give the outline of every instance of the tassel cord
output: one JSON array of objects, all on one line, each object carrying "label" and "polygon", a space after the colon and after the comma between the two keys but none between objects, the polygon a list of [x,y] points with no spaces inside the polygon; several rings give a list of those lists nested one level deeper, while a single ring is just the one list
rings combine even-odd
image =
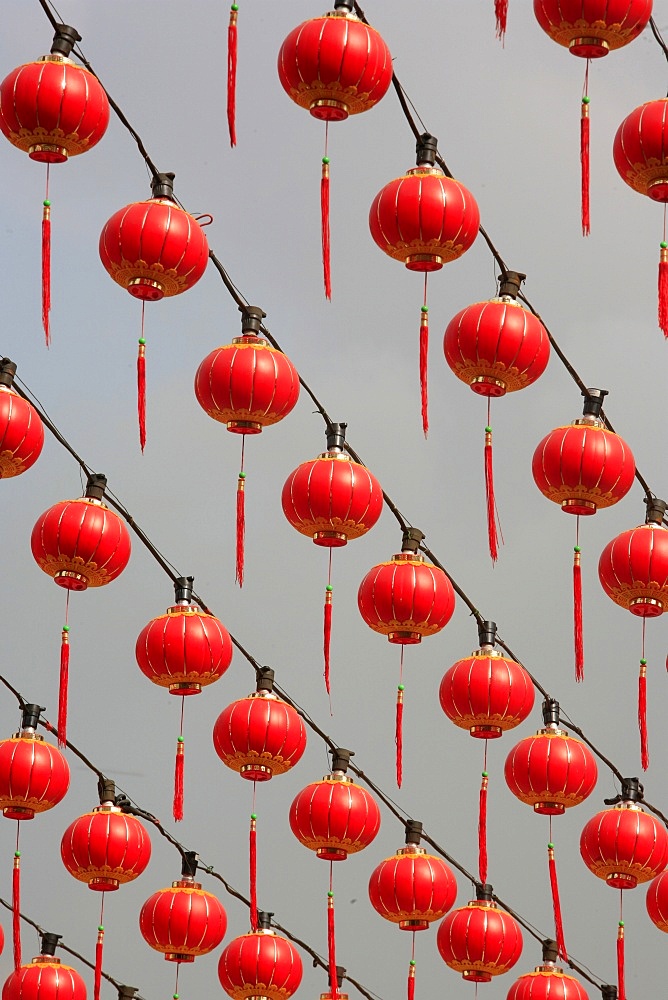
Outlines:
[{"label": "tassel cord", "polygon": [[236,131],[236,85],[237,67],[238,33],[237,23],[238,19],[238,6],[235,2],[231,4],[228,32],[228,66],[227,89],[227,116],[230,146],[235,147],[237,142]]},{"label": "tassel cord", "polygon": [[330,159],[328,155],[328,121],[325,125],[325,150],[322,160],[321,185],[321,235],[324,291],[327,300],[331,301],[332,294],[331,287],[331,260],[330,227]]},{"label": "tassel cord", "polygon": [[579,529],[580,515],[576,517],[576,543],[574,547],[573,576],[573,597],[574,631],[575,675],[576,683],[584,680],[583,618],[582,601],[581,554],[581,548],[579,544]]},{"label": "tassel cord", "polygon": [[640,664],[638,686],[638,721],[640,738],[641,760],[641,765],[643,770],[647,770],[649,766],[649,755],[647,721],[647,681],[646,677],[647,669],[647,662],[645,658],[645,632],[646,618],[642,619],[642,655],[640,660]]},{"label": "tassel cord", "polygon": [[[559,954],[565,962],[569,961],[565,943],[556,866],[554,851],[554,844],[550,841],[548,844],[548,864],[554,916],[556,940]],[[550,839],[552,835],[550,820]]]},{"label": "tassel cord", "polygon": [[103,959],[104,931],[103,919],[104,907],[104,898],[105,894],[103,891],[102,895],[100,917],[100,921],[98,927],[98,933],[95,954],[94,983],[94,1000],[100,1000],[101,979],[102,975]]},{"label": "tassel cord", "polygon": [[42,320],[46,346],[49,347],[51,342],[50,329],[51,287],[51,203],[49,197],[50,164],[47,164],[46,177],[46,189],[43,204],[42,231]]},{"label": "tassel cord", "polygon": [[245,551],[245,481],[246,475],[244,470],[245,450],[245,434],[242,437],[240,469],[237,486],[236,509],[236,556],[235,581],[241,589],[244,581]]},{"label": "tassel cord", "polygon": [[66,747],[67,735],[68,698],[70,652],[69,637],[69,607],[70,591],[67,590],[66,598],[65,621],[61,633],[59,691],[58,714],[58,746],[62,749]]},{"label": "tassel cord", "polygon": [[326,586],[324,608],[323,631],[324,678],[326,690],[330,701],[330,717],[332,714],[332,709],[330,679],[330,660],[332,617],[332,611],[333,589],[331,582],[332,574],[332,550],[330,546],[329,552],[328,575],[328,581]]},{"label": "tassel cord", "polygon": [[625,942],[623,912],[623,890],[620,889],[620,916],[618,925],[617,940],[617,965],[618,987],[618,1000],[626,1000],[625,987]]},{"label": "tassel cord", "polygon": [[589,111],[590,99],[588,95],[588,85],[590,60],[587,58],[581,108],[580,139],[581,185],[581,214],[582,236],[589,236],[591,231],[590,222],[590,122]]},{"label": "tassel cord", "polygon": [[428,276],[425,272],[424,283],[424,296],[421,314],[419,340],[419,367],[420,385],[422,426],[425,439],[428,435],[429,426],[428,415],[428,359],[429,329],[427,297]]},{"label": "tassel cord", "polygon": [[257,931],[258,925],[257,884],[257,831],[256,826],[257,816],[254,810],[250,817],[249,842],[249,884],[250,906],[250,923],[252,931]]},{"label": "tassel cord", "polygon": [[488,541],[490,556],[494,564],[498,560],[498,554],[497,514],[494,488],[492,438],[492,429],[490,424],[491,410],[491,401],[488,397],[487,425],[485,429],[484,462],[488,534]]},{"label": "tassel cord", "polygon": [[405,686],[403,682],[404,648],[403,643],[401,647],[400,664],[400,676],[397,691],[395,729],[396,767],[396,776],[397,786],[401,789],[403,777],[403,707]]},{"label": "tassel cord", "polygon": [[416,972],[415,949],[415,931],[412,932],[412,949],[411,958],[409,963],[409,967],[407,983],[407,1000],[414,1000],[415,994],[415,976]]},{"label": "tassel cord", "polygon": [[479,798],[478,842],[479,850],[479,879],[482,884],[487,883],[488,865],[487,838],[487,807],[488,785],[487,756],[487,740],[485,740],[484,759],[484,763]]},{"label": "tassel cord", "polygon": [[330,992],[332,1000],[338,1000],[338,981],[336,967],[335,936],[335,923],[334,904],[333,881],[333,864],[330,860],[330,867],[329,888],[327,896],[327,924],[328,958],[330,988]]},{"label": "tassel cord", "polygon": [[184,812],[184,781],[185,747],[183,734],[184,716],[184,703],[185,699],[182,695],[181,702],[180,733],[177,739],[174,780],[173,811],[173,817],[175,822],[183,821]]},{"label": "tassel cord", "polygon": [[17,825],[16,847],[13,864],[12,883],[12,923],[13,955],[14,969],[16,972],[20,968],[22,959],[20,918],[20,854],[19,845],[20,823],[18,820]]},{"label": "tassel cord", "polygon": [[140,446],[143,455],[146,442],[146,341],[144,336],[145,316],[145,302],[142,300],[141,325],[141,335],[138,342],[137,369],[137,404]]}]

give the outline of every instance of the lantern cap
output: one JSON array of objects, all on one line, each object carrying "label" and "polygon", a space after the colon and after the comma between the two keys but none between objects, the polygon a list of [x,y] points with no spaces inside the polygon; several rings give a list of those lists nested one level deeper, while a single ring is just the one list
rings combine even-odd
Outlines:
[{"label": "lantern cap", "polygon": [[84,497],[91,499],[102,500],[107,483],[106,475],[102,474],[92,473],[88,477]]},{"label": "lantern cap", "polygon": [[151,185],[152,197],[156,199],[166,199],[174,201],[173,184],[175,177],[175,173],[170,172],[166,173],[158,173],[154,175],[151,181]]},{"label": "lantern cap", "polygon": [[177,603],[191,603],[194,581],[194,576],[189,576],[187,577],[180,577],[174,581],[175,601]]},{"label": "lantern cap", "polygon": [[601,991],[603,1000],[617,1000],[618,992],[618,988],[614,985],[606,984],[601,986]]},{"label": "lantern cap", "polygon": [[328,451],[343,451],[345,446],[345,434],[347,427],[347,423],[330,423],[326,429],[326,438]]},{"label": "lantern cap", "polygon": [[644,792],[644,787],[637,777],[622,779],[622,786],[621,793],[610,799],[604,799],[605,805],[615,805],[620,802],[639,802],[643,800]]},{"label": "lantern cap", "polygon": [[[341,988],[343,980],[346,975],[346,968],[337,964],[335,968],[336,972],[336,985],[337,989]],[[328,980],[330,987],[334,986],[331,975],[331,969],[328,969]]]},{"label": "lantern cap", "polygon": [[2,358],[0,361],[0,384],[10,388],[13,386],[13,382],[17,367],[15,363],[8,358]]},{"label": "lantern cap", "polygon": [[487,883],[475,883],[476,899],[479,901],[491,902],[493,897],[493,888],[491,884]]},{"label": "lantern cap", "polygon": [[604,397],[608,395],[608,390],[593,388],[589,388],[581,393],[584,398],[583,415],[593,417],[599,419],[604,400]]},{"label": "lantern cap", "polygon": [[271,920],[274,914],[273,912],[265,911],[258,911],[257,917],[258,925],[258,930],[271,930]]},{"label": "lantern cap", "polygon": [[416,162],[418,166],[428,165],[433,166],[436,160],[437,152],[437,138],[426,132],[420,135],[416,142]]},{"label": "lantern cap", "polygon": [[405,843],[408,845],[419,845],[421,838],[423,825],[422,822],[410,819],[405,822],[406,833],[405,838]]},{"label": "lantern cap", "polygon": [[353,0],[335,0],[334,5],[335,10],[345,9],[350,13],[352,13],[353,7]]},{"label": "lantern cap", "polygon": [[256,689],[258,692],[262,691],[273,692],[274,678],[275,676],[273,668],[266,667],[260,667],[257,672],[257,678]]},{"label": "lantern cap", "polygon": [[500,274],[498,279],[500,283],[499,290],[499,297],[509,297],[515,300],[520,290],[521,285],[526,279],[526,274],[510,270],[506,270]]},{"label": "lantern cap", "polygon": [[137,987],[128,986],[123,984],[118,986],[118,996],[119,1000],[132,1000],[137,990]]},{"label": "lantern cap", "polygon": [[544,963],[557,963],[559,954],[557,942],[551,939],[546,939],[542,941],[542,957]]},{"label": "lantern cap", "polygon": [[49,932],[44,932],[41,937],[41,955],[54,956],[57,947],[62,935]]},{"label": "lantern cap", "polygon": [[496,639],[497,626],[495,622],[491,621],[478,622],[478,633],[479,643],[481,647],[488,646],[494,647]]},{"label": "lantern cap", "polygon": [[332,773],[339,772],[346,773],[350,762],[350,758],[354,755],[354,751],[342,748],[329,749],[332,756]]},{"label": "lantern cap", "polygon": [[70,56],[72,49],[76,43],[83,39],[74,27],[63,24],[58,24],[55,29],[54,36],[50,52],[55,55],[60,55],[66,58]]},{"label": "lantern cap", "polygon": [[544,723],[547,728],[552,726],[559,727],[560,723],[560,718],[559,703],[556,699],[546,698],[542,704],[542,711]]},{"label": "lantern cap", "polygon": [[116,798],[116,791],[114,781],[101,776],[98,781],[98,793],[100,803],[110,802],[114,803]]},{"label": "lantern cap", "polygon": [[183,877],[189,879],[194,879],[197,871],[198,861],[198,854],[193,851],[185,851],[182,856],[182,863],[181,872]]},{"label": "lantern cap", "polygon": [[644,501],[647,506],[645,521],[646,524],[656,523],[661,525],[668,505],[665,501],[655,497],[645,497]]},{"label": "lantern cap", "polygon": [[246,335],[257,335],[261,331],[262,321],[266,317],[266,313],[259,306],[240,306],[242,333]]},{"label": "lantern cap", "polygon": [[408,527],[403,530],[402,543],[402,552],[417,552],[420,544],[426,536],[424,534],[420,529],[412,527]]},{"label": "lantern cap", "polygon": [[24,704],[22,707],[22,730],[36,730],[39,720],[40,713],[45,710],[45,709],[37,704]]}]

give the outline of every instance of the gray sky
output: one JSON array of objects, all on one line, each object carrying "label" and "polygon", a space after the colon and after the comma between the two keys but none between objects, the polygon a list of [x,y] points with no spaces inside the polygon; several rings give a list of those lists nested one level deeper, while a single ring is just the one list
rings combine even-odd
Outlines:
[{"label": "gray sky", "polygon": [[[643,521],[642,489],[582,525],[586,684],[573,683],[570,571],[575,525],[539,494],[530,476],[532,450],[547,431],[580,415],[581,397],[555,357],[537,385],[493,404],[496,486],[505,544],[493,570],[486,549],[483,471],[484,403],[449,373],[441,349],[443,329],[461,307],[495,294],[495,266],[483,241],[430,279],[430,437],[421,438],[417,365],[422,279],[380,253],[368,233],[367,210],[378,189],[414,163],[413,138],[392,92],[373,111],[330,128],[333,301],[322,296],[318,198],[324,127],[289,101],[276,79],[276,53],[291,27],[325,9],[311,3],[242,2],[239,14],[238,147],[229,150],[225,116],[227,6],[202,0],[198,4],[61,1],[60,14],[83,34],[82,50],[143,139],[158,169],[176,172],[175,192],[190,212],[215,215],[206,236],[246,298],[266,310],[268,326],[382,484],[477,606],[564,708],[626,775],[640,770],[635,705],[641,624],[605,597],[595,572],[599,553],[614,535]],[[52,347],[46,352],[40,325],[39,269],[44,170],[4,142],[0,147],[0,298],[5,308],[0,350],[18,363],[20,375],[90,466],[107,474],[110,486],[180,572],[195,575],[196,588],[229,628],[340,744],[356,750],[356,762],[471,871],[477,863],[477,803],[483,748],[443,717],[436,694],[443,672],[478,645],[474,624],[461,603],[443,633],[406,652],[404,788],[394,788],[393,723],[399,651],[366,627],[356,609],[356,589],[368,569],[400,549],[400,530],[387,510],[369,535],[334,554],[333,718],[322,683],[321,636],[326,554],[286,524],[279,493],[290,471],[324,449],[323,423],[304,394],[286,422],[247,442],[247,579],[241,594],[234,584],[234,501],[240,441],[202,414],[191,385],[204,355],[240,332],[237,311],[212,267],[192,291],[147,308],[148,445],[142,458],[136,438],[134,363],[141,307],[107,277],[96,252],[100,229],[117,208],[150,195],[145,167],[128,133],[114,117],[98,148],[51,172],[53,236]],[[665,61],[649,34],[591,67],[592,237],[580,238],[578,121],[584,66],[541,33],[527,0],[512,0],[505,49],[495,40],[492,0],[404,3],[390,0],[364,9],[391,48],[397,73],[454,174],[475,194],[484,224],[509,265],[529,274],[526,291],[587,384],[610,390],[607,412],[657,496],[668,494],[662,429],[666,348],[656,324],[656,270],[662,210],[621,183],[611,159],[612,138],[621,120],[638,104],[665,94]],[[109,587],[71,598],[71,739],[109,776],[171,827],[171,781],[180,704],[142,677],[133,656],[140,628],[172,602],[172,584],[137,542],[127,572]],[[30,530],[43,509],[82,492],[76,463],[49,437],[39,463],[23,477],[3,484],[2,544],[6,573],[2,673],[28,697],[57,715],[58,646],[65,599],[29,556]],[[244,892],[247,886],[247,828],[252,788],[221,764],[210,745],[212,724],[224,706],[254,688],[252,670],[238,653],[226,677],[186,706],[186,817],[174,833]],[[298,769],[257,789],[260,904],[325,954],[327,869],[293,838],[286,818],[296,791],[328,770],[323,744],[313,735]],[[96,803],[95,778],[72,758],[72,787],[62,805],[22,829],[23,910],[92,958],[100,901],[63,870],[58,847],[65,826]],[[548,822],[514,800],[503,782],[503,762],[514,743],[540,726],[539,699],[530,721],[489,748],[489,876],[497,892],[546,934],[552,929],[546,858]],[[376,915],[367,900],[367,878],[377,863],[403,843],[402,827],[386,812],[375,844],[335,870],[338,962],[384,999],[403,997],[411,940]],[[554,823],[567,944],[578,961],[613,983],[618,897],[584,868],[577,849],[581,827],[617,789],[604,768],[590,801]],[[174,969],[143,943],[136,919],[143,900],[178,876],[178,854],[154,834],[152,863],[140,880],[107,898],[105,968],[152,1000],[172,995]],[[648,623],[650,768],[645,777],[647,798],[665,808],[665,623]],[[646,917],[642,887],[625,898],[628,996],[647,994],[661,982],[663,938]],[[49,50],[52,32],[36,0],[9,0],[3,11],[0,63],[3,74]],[[417,938],[417,996],[470,997],[472,988],[442,964],[431,929]],[[214,956],[181,971],[180,997],[219,990]],[[525,935],[525,952],[512,973],[483,988],[490,1000],[504,997],[516,977],[539,962],[539,948]],[[14,825],[1,825],[5,854],[0,894],[9,899]],[[226,941],[247,930],[247,912],[221,892],[230,919]],[[326,977],[306,960],[301,997],[326,991]],[[15,701],[0,698],[0,731],[7,736],[18,726]],[[24,957],[38,953],[33,935],[24,933]],[[470,886],[459,878],[458,906],[471,898]],[[657,24],[668,29],[665,3],[655,4]],[[12,948],[5,946],[0,975],[9,975]]]}]

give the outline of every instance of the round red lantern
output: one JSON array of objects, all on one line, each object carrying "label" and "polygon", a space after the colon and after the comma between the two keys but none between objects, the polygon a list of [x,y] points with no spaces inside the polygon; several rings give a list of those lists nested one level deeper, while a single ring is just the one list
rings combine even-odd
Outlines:
[{"label": "round red lantern", "polygon": [[511,987],[508,993],[507,1000],[588,1000],[588,994],[578,980],[567,974],[557,965],[558,954],[555,942],[546,940],[543,944],[543,962],[531,972],[520,976]]},{"label": "round red lantern", "polygon": [[62,963],[54,954],[61,936],[45,932],[42,936],[41,953],[30,964],[22,965],[13,971],[5,982],[2,989],[2,1000],[86,1000],[87,994],[85,982],[76,970]]},{"label": "round red lantern", "polygon": [[13,389],[13,382],[17,366],[6,357],[0,361],[0,479],[13,477],[21,474],[31,467],[40,456],[44,441],[44,429],[40,418],[33,406]]},{"label": "round red lantern", "polygon": [[222,952],[218,967],[218,975],[222,988],[234,1000],[249,1000],[261,997],[271,1000],[287,1000],[299,987],[302,977],[302,963],[298,952],[290,942],[271,929],[271,913],[260,912],[258,916],[259,926],[257,930],[232,940]]},{"label": "round red lantern", "polygon": [[398,925],[401,930],[414,931],[426,930],[430,923],[443,917],[455,902],[457,890],[456,880],[450,868],[441,858],[427,854],[424,848],[420,847],[422,824],[409,819],[406,824],[406,847],[400,849],[391,857],[385,859],[376,867],[369,880],[369,895],[372,906],[382,917]]},{"label": "round red lantern", "polygon": [[119,515],[107,508],[102,500],[107,479],[101,475],[93,475],[89,477],[85,494],[82,498],[58,503],[43,513],[37,521],[32,531],[31,546],[33,556],[42,570],[54,579],[55,583],[68,590],[82,591],[88,588],[106,585],[118,577],[129,561],[131,546],[129,533]]},{"label": "round red lantern", "polygon": [[183,858],[182,876],[170,886],[155,893],[143,904],[139,918],[139,926],[143,937],[152,948],[163,953],[166,961],[192,963],[196,957],[209,953],[220,944],[226,931],[227,917],[223,906],[214,895],[202,890],[201,883],[195,881],[197,866],[197,855],[193,852],[186,852]]},{"label": "round red lantern", "polygon": [[485,883],[476,886],[476,899],[446,915],[437,931],[437,944],[440,955],[448,966],[469,982],[489,982],[493,977],[504,973],[514,966],[522,953],[523,941],[519,925],[508,913],[497,908],[492,899],[492,887]]},{"label": "round red lantern", "polygon": [[439,687],[439,699],[443,711],[454,724],[469,731],[471,736],[485,740],[499,738],[506,731],[514,728],[528,717],[534,705],[534,690],[530,677],[521,665],[494,649],[497,625],[493,622],[479,623],[480,648],[472,652],[471,656],[457,661],[445,674]]},{"label": "round red lantern", "polygon": [[69,788],[70,772],[66,759],[58,749],[45,741],[36,731],[40,713],[40,706],[31,704],[23,706],[21,730],[8,739],[0,741],[0,807],[5,817],[15,820],[27,820],[55,806],[63,799]]},{"label": "round red lantern", "polygon": [[604,5],[594,0],[534,0],[534,13],[542,29],[557,43],[568,48],[571,54],[588,59],[606,56],[609,51],[623,47],[638,37],[648,23],[652,13],[652,0],[609,0]]},{"label": "round red lantern", "polygon": [[367,847],[375,838],[380,827],[380,811],[371,794],[345,775],[353,752],[339,748],[332,751],[332,772],[320,781],[308,785],[295,797],[290,808],[289,821],[293,833],[304,846],[315,852],[317,857],[329,861],[341,861]]},{"label": "round red lantern", "polygon": [[639,803],[642,797],[642,788],[637,779],[626,779],[623,783],[622,790],[613,807],[598,813],[590,819],[583,829],[580,840],[580,853],[585,864],[593,874],[602,879],[612,888],[629,889],[653,879],[664,870],[668,861],[668,833],[663,825],[652,816],[644,812]]},{"label": "round red lantern", "polygon": [[664,932],[668,933],[668,872],[664,871],[653,880],[648,888],[646,898],[646,906],[648,914],[650,918],[657,928]]},{"label": "round red lantern", "polygon": [[269,668],[261,668],[256,691],[228,706],[219,716],[214,726],[213,741],[216,752],[225,765],[238,773],[244,778],[254,781],[266,781],[291,769],[301,758],[306,746],[306,733],[303,721],[294,708],[279,698],[273,691],[274,672]]},{"label": "round red lantern", "polygon": [[151,855],[151,844],[148,834],[139,820],[114,804],[115,796],[114,783],[108,781],[101,785],[99,806],[76,819],[66,830],[61,840],[61,857],[66,868],[76,879],[87,883],[90,889],[104,892],[117,890],[120,885],[133,881],[146,869]]},{"label": "round red lantern", "polygon": [[570,736],[560,726],[558,702],[551,699],[543,702],[543,712],[545,727],[532,736],[525,738],[513,748],[507,757],[504,770],[506,782],[511,792],[521,801],[532,806],[535,812],[544,815],[560,815],[568,808],[578,805],[590,795],[596,785],[598,774],[595,758],[584,743]]},{"label": "round red lantern", "polygon": [[608,543],[600,557],[598,570],[600,582],[608,596],[619,606],[642,618],[660,616],[668,606],[668,531],[662,523],[666,507],[664,503],[653,498],[648,505],[645,524],[624,532]]}]

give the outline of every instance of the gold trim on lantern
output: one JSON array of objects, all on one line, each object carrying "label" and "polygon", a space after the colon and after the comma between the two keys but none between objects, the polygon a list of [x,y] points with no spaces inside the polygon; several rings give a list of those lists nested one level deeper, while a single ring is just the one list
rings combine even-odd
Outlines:
[{"label": "gold trim on lantern", "polygon": [[[592,43],[600,46],[604,45],[611,51],[622,47],[630,42],[637,36],[638,32],[627,29],[622,29],[620,23],[608,25],[599,20],[591,22],[581,18],[570,23],[562,22],[558,25],[551,25],[548,30],[548,34],[555,42],[568,48],[575,43]],[[596,32],[595,37],[592,32]]]}]

